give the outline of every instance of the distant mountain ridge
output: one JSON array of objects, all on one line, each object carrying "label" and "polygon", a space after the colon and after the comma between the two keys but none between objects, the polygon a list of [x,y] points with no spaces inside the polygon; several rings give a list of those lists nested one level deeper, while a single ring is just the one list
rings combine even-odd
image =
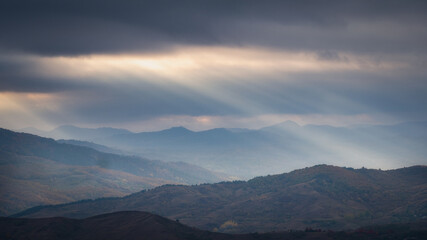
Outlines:
[{"label": "distant mountain ridge", "polygon": [[20,131],[44,137],[52,138],[57,139],[64,139],[68,140],[69,139],[89,141],[99,138],[103,138],[115,135],[126,134],[133,133],[128,130],[124,129],[104,127],[100,128],[82,128],[71,125],[62,125],[50,131],[44,131],[34,128],[25,128],[17,130]]},{"label": "distant mountain ridge", "polygon": [[207,230],[216,230],[224,232],[282,231],[286,229],[302,229],[309,227],[327,229],[352,229],[367,225],[417,221],[427,217],[427,166],[419,166],[385,171],[369,169],[359,169],[343,168],[324,165],[313,166],[283,174],[255,178],[249,181],[225,182],[214,184],[204,184],[196,186],[185,186],[167,185],[133,194],[123,198],[103,199],[52,206],[42,206],[19,213],[14,217],[48,217],[59,216],[75,218],[82,218],[115,211],[147,211],[173,219],[177,219],[186,224]]},{"label": "distant mountain ridge", "polygon": [[44,204],[52,204],[73,201],[80,199],[119,196],[123,196],[134,192],[168,183],[194,184],[219,181],[228,179],[225,175],[214,173],[200,167],[181,162],[164,162],[145,159],[140,157],[111,154],[97,151],[91,148],[63,143],[51,139],[29,134],[15,132],[0,128],[0,215],[11,214],[29,207]]},{"label": "distant mountain ridge", "polygon": [[176,127],[160,131],[134,133],[119,129],[102,134],[98,133],[92,134],[103,129],[81,129],[72,132],[81,132],[81,136],[73,134],[75,140],[86,140],[126,152],[139,155],[144,157],[166,161],[181,161],[198,165],[213,171],[223,172],[244,179],[248,179],[259,175],[276,174],[318,164],[326,164],[342,166],[381,168],[391,169],[407,166],[427,164],[426,158],[427,154],[427,122],[410,122],[392,125],[370,125],[343,127],[335,127],[324,125],[309,125],[301,126],[291,121],[282,123],[256,130],[246,129],[231,129],[219,128],[202,131],[192,131],[182,127]]}]

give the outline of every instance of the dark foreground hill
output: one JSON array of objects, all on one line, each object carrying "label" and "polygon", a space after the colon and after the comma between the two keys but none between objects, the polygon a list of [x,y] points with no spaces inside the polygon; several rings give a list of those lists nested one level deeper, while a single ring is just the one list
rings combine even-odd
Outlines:
[{"label": "dark foreground hill", "polygon": [[294,231],[267,233],[260,234],[256,233],[240,234],[236,235],[210,232],[201,230],[183,225],[178,222],[145,212],[117,212],[115,213],[101,215],[79,220],[75,219],[63,218],[24,219],[8,218],[0,218],[0,239],[20,240],[27,239],[37,240],[76,239],[82,240],[89,239],[107,239],[111,240],[120,239],[179,240],[249,240],[310,239],[328,240],[337,239],[426,239],[427,235],[427,222],[422,222],[407,224],[367,227],[353,231],[339,232],[325,231],[308,229],[304,231]]},{"label": "dark foreground hill", "polygon": [[104,153],[91,148],[56,142],[52,139],[44,138],[29,134],[19,133],[0,128],[0,215],[9,215],[33,206],[44,204],[55,204],[91,198],[91,199],[103,197],[122,196],[145,189],[169,183],[193,184],[211,182],[216,182],[226,179],[219,175],[191,164],[183,163],[154,161],[138,157]]},{"label": "dark foreground hill", "polygon": [[217,230],[223,232],[257,232],[280,231],[291,229],[303,229],[307,227],[338,230],[343,229],[354,229],[365,225],[394,223],[416,221],[427,217],[427,166],[420,166],[384,171],[379,170],[343,168],[323,165],[299,170],[284,174],[255,178],[249,181],[229,182],[191,186],[168,185],[130,195],[122,198],[92,200],[60,205],[33,208],[16,215],[16,217],[48,217],[59,216],[75,218],[83,218],[109,212],[133,210],[150,212],[173,219],[178,219],[183,223],[206,230]]}]

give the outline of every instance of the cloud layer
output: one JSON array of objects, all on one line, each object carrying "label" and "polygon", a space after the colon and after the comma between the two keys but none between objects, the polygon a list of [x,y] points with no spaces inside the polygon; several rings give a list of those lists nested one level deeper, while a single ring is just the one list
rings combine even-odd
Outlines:
[{"label": "cloud layer", "polygon": [[215,120],[223,126],[240,119],[263,119],[258,125],[266,123],[262,116],[335,116],[339,119],[345,119],[349,116],[367,116],[368,121],[426,120],[427,88],[426,74],[427,55],[427,5],[425,1],[217,1],[78,1],[1,1],[0,6],[0,95],[3,100],[0,111],[4,117],[0,124],[14,128],[30,125],[55,126],[63,123],[101,125],[129,124],[133,126],[161,119],[193,119],[188,121],[194,123],[202,117]]},{"label": "cloud layer", "polygon": [[[381,52],[391,53],[398,52],[411,53],[425,52],[426,28],[425,1],[294,1],[269,1],[268,3],[257,1],[130,1],[93,0],[89,1],[21,1],[2,1],[0,13],[2,34],[0,40],[3,49],[22,51],[47,55],[68,55],[113,52],[146,51],[152,52],[173,47],[177,45],[226,45],[231,46],[252,45],[285,48],[285,49],[318,51],[322,54],[326,51]],[[328,53],[323,56],[334,56]]]}]

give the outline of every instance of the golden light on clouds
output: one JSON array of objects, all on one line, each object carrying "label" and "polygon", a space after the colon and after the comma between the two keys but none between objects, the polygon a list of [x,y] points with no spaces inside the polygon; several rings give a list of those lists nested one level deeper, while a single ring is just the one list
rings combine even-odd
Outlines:
[{"label": "golden light on clouds", "polygon": [[272,49],[248,48],[206,47],[194,47],[190,48],[179,48],[171,52],[152,54],[127,54],[105,55],[91,55],[75,57],[38,57],[37,62],[40,75],[54,77],[80,79],[101,79],[105,81],[111,80],[142,79],[147,80],[151,79],[177,82],[183,84],[196,84],[200,81],[216,79],[215,81],[230,79],[244,80],[246,76],[260,75],[264,76],[290,73],[307,72],[350,71],[365,70],[363,71],[392,69],[398,67],[402,67],[401,63],[380,62],[361,56],[354,56],[343,53],[339,54],[340,59],[327,60],[320,58],[316,53],[304,52],[292,52],[276,51]]},{"label": "golden light on clouds", "polygon": [[17,111],[22,110],[22,106],[18,103],[16,102],[12,96],[16,94],[2,92],[4,93],[0,93],[0,110],[4,111],[7,110],[13,110]]},{"label": "golden light on clouds", "polygon": [[0,109],[3,110],[26,111],[28,111],[28,108],[36,109],[36,108],[40,109],[41,108],[52,110],[57,110],[57,107],[55,99],[58,97],[56,94],[46,93],[26,93],[4,92],[0,92]]},{"label": "golden light on clouds", "polygon": [[[295,103],[305,106],[316,105],[309,97],[281,92],[288,86],[324,81],[331,83],[352,81],[338,77],[330,78],[294,77],[299,74],[314,73],[353,72],[389,72],[395,69],[407,68],[408,64],[403,61],[379,60],[371,57],[340,52],[326,58],[315,52],[295,52],[266,48],[244,47],[237,48],[225,47],[180,47],[168,52],[123,54],[107,54],[72,56],[14,56],[13,61],[25,63],[22,71],[27,76],[43,79],[40,84],[46,84],[55,89],[50,93],[0,93],[0,111],[23,112],[21,119],[28,118],[44,119],[45,112],[56,113],[57,119],[68,121],[70,114],[65,110],[72,105],[73,109],[85,108],[88,100],[93,105],[102,105],[103,99],[92,96],[92,90],[99,87],[107,89],[130,88],[147,93],[146,89],[162,89],[161,95],[170,92],[187,101],[198,101],[202,95],[203,101],[216,105],[226,106],[248,116],[257,116],[261,113],[274,113],[278,111],[274,103],[283,102],[284,108]],[[222,116],[187,116],[179,117],[177,112],[173,117],[161,119],[156,114],[154,123],[143,120],[147,126],[160,126],[157,122],[164,122],[163,126],[172,126],[181,123],[186,126],[193,125],[195,129],[205,129],[227,125],[239,126],[246,121],[246,126],[261,126],[289,119],[300,123],[315,122],[298,119],[298,115],[293,116],[273,115],[250,119],[238,118],[234,125],[234,117],[227,118]],[[314,92],[322,95],[321,100],[333,103],[338,102],[355,109],[368,109],[370,108],[344,95],[320,88]],[[318,107],[324,112],[334,112],[329,103]],[[278,83],[282,84],[283,89],[263,88]],[[365,82],[351,82],[351,86],[363,85]],[[37,84],[36,80],[28,80],[28,84]],[[271,102],[259,101],[260,96]],[[168,96],[156,96],[157,101]],[[323,123],[322,119],[317,117],[316,122]],[[143,101],[154,101],[148,97]],[[341,118],[339,122],[348,122]],[[134,129],[139,129],[137,122]],[[143,98],[133,97],[139,101]],[[34,125],[30,123],[21,125]]]},{"label": "golden light on clouds", "polygon": [[8,117],[2,119],[1,124],[9,126],[12,128],[19,128],[23,126],[38,126],[42,129],[48,129],[52,127],[50,121],[42,114],[48,112],[54,112],[60,110],[60,101],[57,99],[61,97],[56,94],[48,93],[24,93],[2,92],[0,94],[0,114]]}]

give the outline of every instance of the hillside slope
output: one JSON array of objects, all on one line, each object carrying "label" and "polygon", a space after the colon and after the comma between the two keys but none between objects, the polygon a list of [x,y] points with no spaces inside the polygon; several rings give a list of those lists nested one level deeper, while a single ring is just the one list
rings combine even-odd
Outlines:
[{"label": "hillside slope", "polygon": [[13,132],[5,129],[0,129],[0,215],[9,215],[33,206],[44,204],[56,204],[84,199],[117,196],[123,196],[134,192],[168,183],[192,184],[210,182],[216,182],[226,179],[220,175],[190,164],[155,161],[142,158],[104,153],[90,148],[55,142],[53,139],[44,138],[33,135]]},{"label": "hillside slope", "polygon": [[194,186],[184,186],[168,185],[130,195],[123,198],[87,201],[54,206],[39,207],[20,213],[15,217],[45,217],[60,216],[76,218],[82,218],[103,213],[128,210],[148,211],[173,219],[179,219],[186,224],[207,230],[218,230],[223,232],[280,231],[287,229],[302,229],[306,227],[329,229],[353,229],[364,225],[412,221],[427,217],[427,166],[418,166],[387,171],[363,169],[351,169],[322,165],[299,170],[284,174],[255,178],[249,181],[227,182]]}]

